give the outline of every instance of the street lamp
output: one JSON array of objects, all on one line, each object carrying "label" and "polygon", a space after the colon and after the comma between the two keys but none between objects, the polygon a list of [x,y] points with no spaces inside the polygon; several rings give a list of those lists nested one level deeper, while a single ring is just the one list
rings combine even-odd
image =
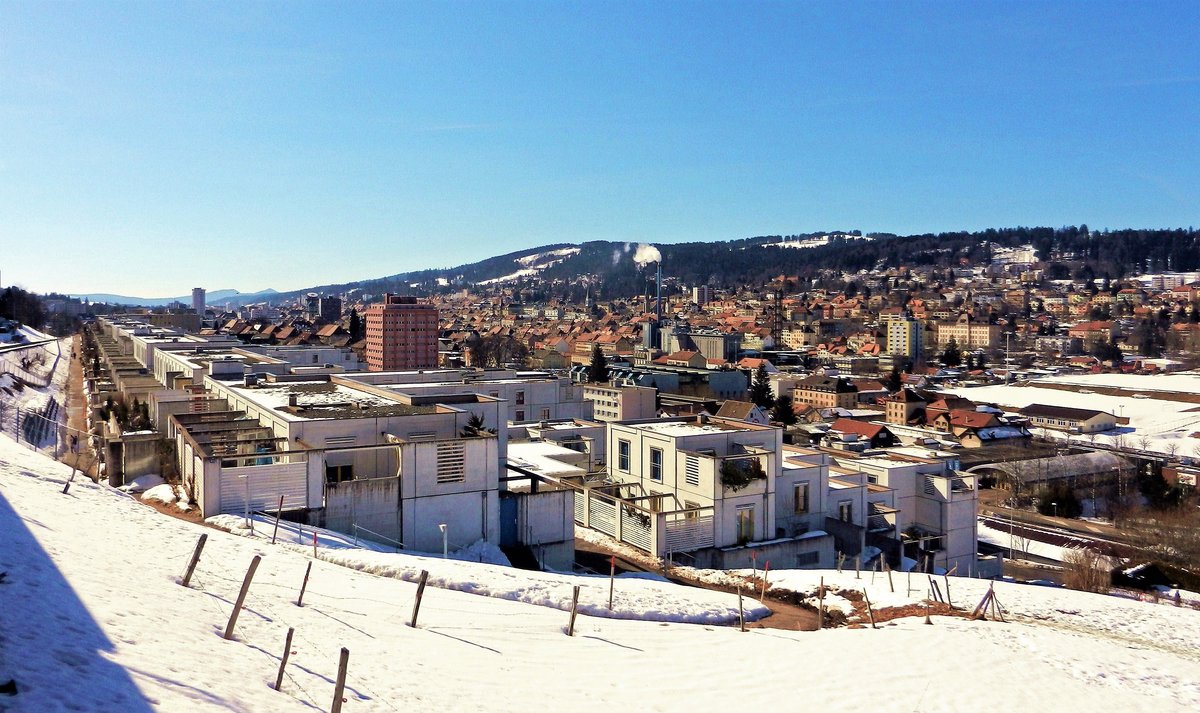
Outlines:
[{"label": "street lamp", "polygon": [[1054,517],[1057,518],[1057,503],[1053,501],[1052,505],[1053,507]]},{"label": "street lamp", "polygon": [[447,531],[447,525],[444,523],[438,525],[439,528],[442,534],[443,544],[443,557],[444,559],[448,558]]}]

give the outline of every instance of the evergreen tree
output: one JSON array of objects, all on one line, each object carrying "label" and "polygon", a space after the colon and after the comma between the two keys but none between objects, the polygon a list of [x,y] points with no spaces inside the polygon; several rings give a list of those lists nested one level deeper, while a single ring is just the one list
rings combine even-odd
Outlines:
[{"label": "evergreen tree", "polygon": [[608,364],[598,343],[593,346],[588,372],[589,381],[596,383],[604,383],[608,381],[609,375]]},{"label": "evergreen tree", "polygon": [[351,341],[358,341],[363,338],[364,326],[361,318],[356,309],[352,309],[349,322],[349,330]]},{"label": "evergreen tree", "polygon": [[961,353],[955,339],[951,338],[941,356],[941,360],[944,365],[948,367],[957,367],[962,363]]},{"label": "evergreen tree", "polygon": [[749,397],[750,401],[763,408],[771,408],[774,402],[769,376],[764,361],[755,370],[749,392]]},{"label": "evergreen tree", "polygon": [[883,382],[886,389],[891,393],[899,391],[902,386],[902,379],[899,366],[895,364]]},{"label": "evergreen tree", "polygon": [[771,415],[771,420],[786,425],[792,425],[796,423],[798,419],[792,407],[792,398],[782,393],[774,402]]}]

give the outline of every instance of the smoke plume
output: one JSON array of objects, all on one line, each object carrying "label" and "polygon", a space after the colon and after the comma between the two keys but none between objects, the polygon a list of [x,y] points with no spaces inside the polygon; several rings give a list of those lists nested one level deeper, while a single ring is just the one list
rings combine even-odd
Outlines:
[{"label": "smoke plume", "polygon": [[661,263],[662,257],[658,249],[653,246],[646,244],[639,244],[633,258],[634,262],[639,265],[645,265],[653,262],[657,262]]}]

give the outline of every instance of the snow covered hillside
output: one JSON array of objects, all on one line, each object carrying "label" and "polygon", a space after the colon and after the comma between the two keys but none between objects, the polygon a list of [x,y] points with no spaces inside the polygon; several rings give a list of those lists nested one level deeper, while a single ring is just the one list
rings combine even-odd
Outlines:
[{"label": "snow covered hillside", "polygon": [[514,281],[522,277],[535,276],[551,266],[561,263],[568,258],[581,252],[581,248],[571,247],[533,254],[514,259],[514,263],[522,267],[512,273],[495,278],[479,281],[478,285],[489,285]]},{"label": "snow covered hillside", "polygon": [[[1109,431],[1092,434],[1070,436],[1060,432],[1047,432],[1048,437],[1066,438],[1085,445],[1092,443],[1111,446],[1122,444],[1124,448],[1135,448],[1162,453],[1174,452],[1182,456],[1200,456],[1200,441],[1191,436],[1200,429],[1200,404],[1166,399],[1108,395],[1091,390],[1105,387],[1136,390],[1144,394],[1165,392],[1194,393],[1200,390],[1200,375],[1189,372],[1154,376],[1122,374],[1073,375],[1068,377],[1050,377],[1023,385],[1000,385],[946,390],[979,403],[995,403],[1001,407],[1016,410],[1035,403],[1103,411],[1129,420],[1129,424]],[[1071,390],[1045,388],[1038,384],[1069,385]]]},{"label": "snow covered hillside", "polygon": [[[799,709],[895,711],[1034,710],[1195,710],[1199,705],[1200,611],[1005,583],[995,586],[1010,623],[935,617],[933,627],[909,618],[872,628],[795,632],[580,616],[574,638],[564,635],[568,615],[555,607],[431,587],[425,593],[417,629],[407,627],[416,584],[312,559],[311,548],[271,544],[262,537],[243,537],[167,517],[112,489],[77,480],[65,496],[61,490],[69,469],[0,437],[0,685],[13,678],[17,695],[0,695],[0,711],[329,710],[341,647],[350,651],[343,711],[522,711],[551,707],[574,711]],[[593,597],[608,586],[603,579],[548,578],[509,569],[484,575],[432,557],[419,566],[451,568],[437,576],[493,582],[510,577],[518,587],[543,587],[559,600],[578,582]],[[802,591],[822,576],[870,585],[873,599],[888,590],[880,574],[872,584],[832,572],[773,572],[776,585]],[[232,641],[221,638],[247,567],[255,554],[263,555]],[[200,533],[209,539],[189,589],[177,583]],[[288,627],[296,628],[281,692],[272,689]],[[986,583],[951,578],[952,598],[978,599]],[[313,569],[302,608],[294,604],[308,563]],[[663,592],[687,603],[698,591],[681,587]],[[618,591],[631,590],[639,580],[618,580]]]}]

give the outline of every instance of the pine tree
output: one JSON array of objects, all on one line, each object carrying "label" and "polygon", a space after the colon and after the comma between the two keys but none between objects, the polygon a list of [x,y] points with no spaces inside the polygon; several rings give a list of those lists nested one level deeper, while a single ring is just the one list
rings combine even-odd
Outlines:
[{"label": "pine tree", "polygon": [[349,322],[349,330],[351,341],[360,341],[363,337],[363,328],[362,319],[358,314],[356,309],[352,309]]},{"label": "pine tree", "polygon": [[749,400],[763,408],[770,408],[774,402],[769,376],[764,361],[755,370],[749,392]]},{"label": "pine tree", "polygon": [[786,425],[792,425],[796,423],[798,419],[793,409],[791,397],[785,394],[782,394],[774,400],[771,416],[771,420]]},{"label": "pine tree", "polygon": [[588,372],[589,381],[596,383],[604,383],[608,381],[609,375],[608,364],[598,343],[593,346]]},{"label": "pine tree", "polygon": [[955,339],[951,338],[946,347],[941,357],[942,363],[948,367],[958,367],[962,362],[961,353]]},{"label": "pine tree", "polygon": [[899,391],[902,386],[902,379],[899,367],[900,366],[894,365],[888,375],[883,382],[886,389],[891,393]]}]

